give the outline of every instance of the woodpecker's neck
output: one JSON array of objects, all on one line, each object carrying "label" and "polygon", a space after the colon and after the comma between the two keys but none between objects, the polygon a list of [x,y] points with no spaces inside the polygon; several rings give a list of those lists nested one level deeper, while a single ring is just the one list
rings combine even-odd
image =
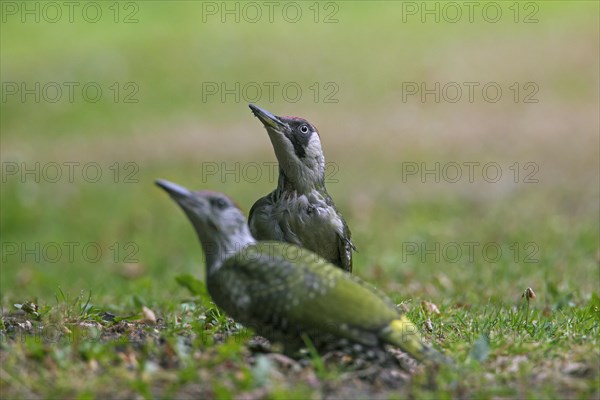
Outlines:
[{"label": "woodpecker's neck", "polygon": [[279,161],[280,169],[279,167],[278,191],[298,192],[300,194],[307,194],[313,191],[325,191],[324,174],[324,161],[322,158],[319,160],[315,160],[314,164],[309,168],[305,164],[296,162],[283,162]]},{"label": "woodpecker's neck", "polygon": [[206,274],[210,275],[217,271],[222,266],[223,262],[245,247],[257,242],[252,236],[246,223],[242,225],[229,228],[227,232],[220,232],[216,233],[212,232],[204,226],[198,226],[194,222],[194,226],[201,243],[205,257],[206,265]]}]

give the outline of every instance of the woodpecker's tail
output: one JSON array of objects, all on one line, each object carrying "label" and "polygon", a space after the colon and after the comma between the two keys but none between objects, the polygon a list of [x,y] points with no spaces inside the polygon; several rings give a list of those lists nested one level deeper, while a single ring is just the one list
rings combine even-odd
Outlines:
[{"label": "woodpecker's tail", "polygon": [[405,316],[401,317],[390,322],[390,324],[383,329],[381,333],[381,338],[386,342],[399,348],[420,362],[439,364],[454,364],[450,358],[439,352],[423,342],[416,326]]}]

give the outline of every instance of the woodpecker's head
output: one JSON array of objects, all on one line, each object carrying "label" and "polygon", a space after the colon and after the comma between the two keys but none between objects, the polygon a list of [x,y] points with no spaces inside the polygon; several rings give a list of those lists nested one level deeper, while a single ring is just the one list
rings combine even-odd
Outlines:
[{"label": "woodpecker's head", "polygon": [[315,126],[304,119],[295,117],[275,116],[270,112],[250,103],[250,108],[256,117],[262,122],[268,133],[281,169],[296,188],[301,189],[323,183],[325,170],[325,163],[319,134]]},{"label": "woodpecker's head", "polygon": [[207,191],[192,192],[186,188],[165,180],[156,180],[156,185],[166,191],[170,196],[183,210],[194,227],[203,247],[209,268],[213,265],[215,260],[221,260],[227,255],[254,241],[250,233],[243,213],[231,199],[222,193]]}]

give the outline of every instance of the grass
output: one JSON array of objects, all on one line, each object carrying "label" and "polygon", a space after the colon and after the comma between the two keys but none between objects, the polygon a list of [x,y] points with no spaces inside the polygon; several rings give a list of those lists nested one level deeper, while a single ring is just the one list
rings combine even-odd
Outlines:
[{"label": "grass", "polygon": [[[96,81],[110,94],[110,84],[132,82],[139,86],[138,103],[125,103],[106,96],[95,104],[84,101],[34,102],[11,97],[0,104],[2,176],[0,222],[2,249],[0,271],[0,397],[5,398],[185,398],[459,397],[482,398],[599,398],[599,207],[598,202],[598,7],[595,2],[540,2],[537,24],[515,24],[504,18],[500,23],[401,23],[400,3],[340,3],[338,24],[313,24],[308,18],[298,23],[199,23],[201,2],[140,2],[138,24],[89,23],[2,23],[1,82]],[[354,257],[355,273],[384,290],[419,327],[426,339],[457,360],[457,367],[432,370],[407,361],[402,368],[357,363],[357,358],[310,352],[305,359],[294,362],[263,352],[251,332],[230,319],[212,304],[203,283],[203,256],[193,230],[181,212],[152,182],[163,177],[191,187],[225,191],[245,210],[276,185],[268,173],[274,159],[268,139],[241,99],[202,98],[202,82],[272,82],[298,82],[308,94],[295,104],[278,97],[257,102],[275,113],[304,115],[319,127],[327,161],[332,163],[327,187],[350,225],[358,252]],[[507,94],[497,103],[402,100],[402,82],[498,82]],[[422,173],[425,168],[470,162],[499,164],[504,175],[496,182],[488,182],[479,169],[472,184],[464,174],[457,184]],[[538,103],[514,102],[509,85],[534,81],[539,88]],[[338,103],[315,102],[309,87],[313,82],[338,84]],[[55,183],[50,178],[50,163],[58,163],[63,174]],[[258,180],[248,176],[250,162],[261,167]],[[76,162],[73,179],[69,180],[66,162]],[[21,173],[38,162],[40,175]],[[535,291],[535,299],[521,297],[529,286]],[[406,176],[406,167],[416,165],[420,173]],[[91,178],[95,167],[103,172],[97,181]],[[531,171],[537,182],[524,181]]]}]

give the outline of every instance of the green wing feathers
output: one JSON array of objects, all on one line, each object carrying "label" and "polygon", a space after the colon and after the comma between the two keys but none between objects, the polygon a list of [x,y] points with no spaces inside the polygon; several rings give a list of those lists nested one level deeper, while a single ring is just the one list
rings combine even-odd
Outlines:
[{"label": "green wing feathers", "polygon": [[[277,242],[262,242],[243,249],[225,262],[216,274],[225,286],[243,286],[251,299],[247,311],[260,320],[271,319],[272,315],[265,315],[275,313],[275,317],[285,318],[289,324],[319,329],[368,344],[377,344],[376,333],[398,315],[395,307],[373,288],[366,285],[356,278],[329,263],[310,251],[287,243]],[[223,291],[231,292],[231,287],[222,287]],[[236,318],[236,310],[227,310]]]}]

